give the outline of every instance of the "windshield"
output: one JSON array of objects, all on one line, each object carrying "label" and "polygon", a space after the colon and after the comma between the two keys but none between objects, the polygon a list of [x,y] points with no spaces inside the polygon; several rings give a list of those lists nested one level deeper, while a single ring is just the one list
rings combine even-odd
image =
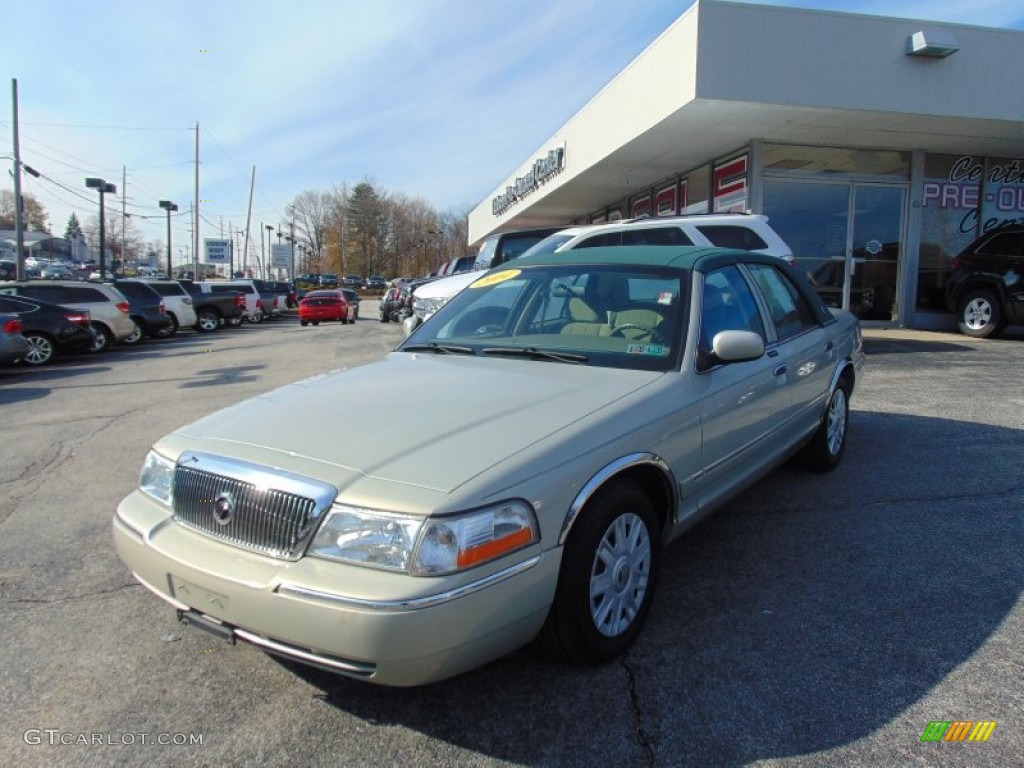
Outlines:
[{"label": "windshield", "polygon": [[556,251],[558,247],[574,238],[574,234],[555,233],[534,244],[521,254],[518,258],[522,258],[552,253]]},{"label": "windshield", "polygon": [[505,269],[482,276],[414,331],[399,348],[404,351],[434,351],[441,354],[464,353],[487,356],[514,356],[540,360],[646,370],[668,370],[676,365],[684,340],[685,273],[679,270],[618,265],[572,265],[536,265],[520,269]]}]

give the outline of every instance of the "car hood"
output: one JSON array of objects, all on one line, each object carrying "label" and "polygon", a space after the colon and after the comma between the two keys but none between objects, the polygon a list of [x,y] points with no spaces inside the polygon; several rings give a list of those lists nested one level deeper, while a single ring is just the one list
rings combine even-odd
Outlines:
[{"label": "car hood", "polygon": [[391,353],[383,360],[359,368],[337,371],[301,381],[223,410],[176,431],[175,436],[186,439],[178,446],[256,461],[316,476],[345,490],[370,479],[447,493],[497,464],[659,379],[664,373],[592,367],[550,362],[413,353]]},{"label": "car hood", "polygon": [[484,276],[484,271],[477,270],[462,273],[429,282],[415,289],[414,294],[416,298],[426,299],[451,296],[456,294],[479,278]]}]

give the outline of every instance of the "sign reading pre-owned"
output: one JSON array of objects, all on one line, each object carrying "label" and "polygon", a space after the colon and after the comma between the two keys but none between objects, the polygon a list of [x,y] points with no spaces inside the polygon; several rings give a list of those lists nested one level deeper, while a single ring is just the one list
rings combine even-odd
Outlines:
[{"label": "sign reading pre-owned", "polygon": [[214,264],[226,264],[230,261],[231,241],[226,239],[204,239],[206,251],[206,262]]},{"label": "sign reading pre-owned", "polygon": [[516,178],[514,184],[506,186],[505,191],[492,199],[492,214],[500,215],[564,169],[565,163],[565,144],[550,150],[545,156],[537,159],[526,174]]}]

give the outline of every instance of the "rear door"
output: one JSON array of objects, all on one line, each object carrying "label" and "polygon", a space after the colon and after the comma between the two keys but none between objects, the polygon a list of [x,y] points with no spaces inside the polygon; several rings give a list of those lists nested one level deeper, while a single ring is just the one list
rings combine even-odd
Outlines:
[{"label": "rear door", "polygon": [[780,268],[762,264],[747,264],[747,268],[760,292],[765,307],[771,319],[770,336],[774,337],[767,349],[766,355],[775,363],[774,372],[785,383],[790,403],[786,409],[787,420],[795,422],[788,430],[790,435],[799,434],[801,428],[806,429],[813,427],[821,416],[837,354],[832,340],[815,318],[814,312],[794,284],[785,267]]}]

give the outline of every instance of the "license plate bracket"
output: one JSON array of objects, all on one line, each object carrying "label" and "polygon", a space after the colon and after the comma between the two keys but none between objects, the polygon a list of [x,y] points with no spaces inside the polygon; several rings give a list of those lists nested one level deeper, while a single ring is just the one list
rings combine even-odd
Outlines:
[{"label": "license plate bracket", "polygon": [[177,613],[179,622],[201,630],[230,645],[235,645],[236,639],[233,628],[201,614],[195,611],[188,611],[178,610]]}]

